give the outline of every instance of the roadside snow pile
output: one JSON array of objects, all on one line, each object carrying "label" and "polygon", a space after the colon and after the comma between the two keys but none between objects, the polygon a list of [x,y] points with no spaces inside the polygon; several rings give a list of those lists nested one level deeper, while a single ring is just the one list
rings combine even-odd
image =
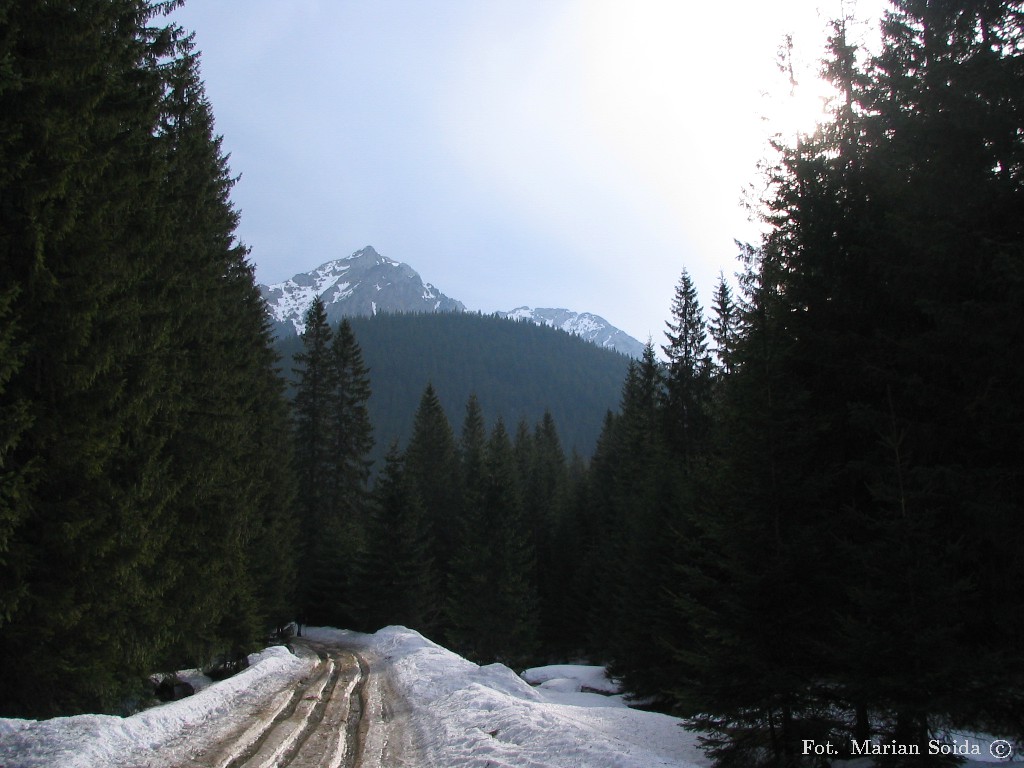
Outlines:
[{"label": "roadside snow pile", "polygon": [[550,684],[556,681],[567,681],[573,686],[571,690],[595,693],[616,694],[621,690],[619,684],[608,677],[604,667],[589,665],[551,665],[527,669],[520,676],[532,686],[553,687]]},{"label": "roadside snow pile", "polygon": [[625,696],[620,693],[620,686],[616,681],[608,678],[604,667],[589,665],[549,665],[541,667],[531,668],[521,673],[521,677],[531,685],[539,688],[548,700],[554,703],[588,707],[627,707]]},{"label": "roadside snow pile", "polygon": [[[682,728],[678,718],[627,709],[619,698],[578,692],[582,687],[608,691],[611,683],[595,668],[566,667],[540,668],[531,679],[547,682],[558,680],[554,690],[533,687],[507,667],[499,664],[479,666],[425,639],[420,633],[400,627],[388,627],[365,639],[366,649],[382,659],[395,687],[411,706],[411,720],[424,764],[479,768],[501,766],[540,768],[583,766],[590,768],[698,768],[711,764],[696,746],[696,737]],[[586,707],[565,700],[566,696],[587,698]]]},{"label": "roadside snow pile", "polygon": [[64,768],[89,768],[138,765],[139,755],[149,754],[180,735],[184,729],[207,725],[219,728],[240,723],[252,715],[249,707],[299,677],[310,668],[310,662],[296,657],[283,647],[271,647],[249,657],[249,668],[187,698],[155,707],[125,718],[106,715],[83,715],[42,720],[0,719],[0,764],[6,768],[28,768],[60,766]]}]

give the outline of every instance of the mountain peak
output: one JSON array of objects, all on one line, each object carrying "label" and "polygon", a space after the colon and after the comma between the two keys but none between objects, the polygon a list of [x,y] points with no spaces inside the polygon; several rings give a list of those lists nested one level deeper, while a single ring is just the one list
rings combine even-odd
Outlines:
[{"label": "mountain peak", "polygon": [[418,312],[465,311],[463,304],[446,296],[433,286],[423,282],[418,273],[406,264],[384,257],[369,245],[345,257],[326,262],[311,271],[294,275],[291,279],[274,285],[261,285],[260,289],[277,330],[302,334],[305,315],[314,298],[318,296],[324,301],[329,322],[335,324],[344,316],[374,315],[378,312]]},{"label": "mountain peak", "polygon": [[373,246],[368,245],[363,248],[354,252],[348,256],[340,260],[343,261],[349,261],[365,263],[381,263],[398,264],[399,262],[387,258],[378,253]]}]

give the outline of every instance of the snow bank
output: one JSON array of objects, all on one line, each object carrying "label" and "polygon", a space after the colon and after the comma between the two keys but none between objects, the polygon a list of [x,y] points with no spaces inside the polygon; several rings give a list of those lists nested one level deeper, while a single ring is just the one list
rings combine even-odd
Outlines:
[{"label": "snow bank", "polygon": [[591,665],[549,665],[525,670],[521,673],[521,677],[533,686],[539,687],[547,699],[553,703],[567,704],[589,707],[628,707],[625,696],[620,693],[621,688],[617,681],[609,678],[604,667]]},{"label": "snow bank", "polygon": [[[627,709],[618,698],[578,692],[582,680],[577,679],[569,686],[577,691],[561,691],[536,688],[502,664],[478,666],[403,627],[389,627],[363,639],[365,649],[379,657],[395,688],[411,706],[410,719],[423,764],[477,768],[506,766],[520,768],[557,768],[582,765],[591,768],[695,768],[711,764],[696,747],[696,737],[682,728],[677,718]],[[584,678],[592,688],[605,676],[594,669],[567,666],[539,672],[532,679],[546,678],[543,682]],[[586,707],[558,699],[565,695],[587,697]]]},{"label": "snow bank", "polygon": [[249,668],[182,700],[161,705],[125,718],[105,715],[84,715],[43,720],[0,719],[0,764],[6,768],[93,768],[138,765],[138,755],[150,753],[181,734],[184,729],[209,724],[222,728],[239,724],[252,715],[248,706],[273,693],[308,671],[311,662],[296,657],[283,647],[271,647],[249,657]]}]

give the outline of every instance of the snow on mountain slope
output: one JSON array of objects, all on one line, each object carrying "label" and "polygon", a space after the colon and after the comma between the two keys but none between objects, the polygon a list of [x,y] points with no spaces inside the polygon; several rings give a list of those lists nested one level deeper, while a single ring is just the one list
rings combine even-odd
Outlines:
[{"label": "snow on mountain slope", "polygon": [[643,344],[616,327],[600,316],[585,312],[581,313],[562,308],[532,308],[525,306],[497,314],[511,319],[532,322],[538,325],[545,325],[559,329],[602,347],[612,349],[634,358],[640,358],[643,351]]},{"label": "snow on mountain slope", "polygon": [[[370,245],[347,257],[327,262],[308,272],[300,273],[281,283],[259,286],[278,335],[304,332],[304,316],[315,297],[320,296],[324,301],[329,323],[335,325],[345,316],[374,315],[378,312],[426,313],[433,312],[461,312],[467,309],[462,303],[447,296],[430,283],[425,283],[417,272],[407,264],[382,256]],[[568,310],[520,307],[510,312],[497,312],[499,316],[551,326],[580,337],[597,345],[637,358],[642,355],[642,344],[598,315]]]},{"label": "snow on mountain slope", "polygon": [[261,285],[260,289],[271,317],[278,329],[301,334],[304,330],[304,317],[315,296],[321,296],[325,304],[329,323],[336,324],[342,316],[372,315],[378,312],[426,312],[465,311],[464,304],[446,296],[433,285],[423,282],[419,274],[408,265],[382,256],[368,245],[347,257],[327,262],[309,272],[297,274],[285,282],[272,285]]}]

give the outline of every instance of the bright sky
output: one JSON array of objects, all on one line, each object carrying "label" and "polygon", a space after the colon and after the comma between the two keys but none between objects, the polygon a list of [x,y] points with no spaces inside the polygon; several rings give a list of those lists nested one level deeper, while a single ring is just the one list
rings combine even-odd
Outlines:
[{"label": "bright sky", "polygon": [[[812,124],[822,95],[813,82],[829,19],[840,14],[842,0],[734,0],[726,5],[667,0],[190,0],[173,18],[196,34],[206,86],[233,173],[242,175],[233,198],[242,215],[239,235],[251,248],[259,282],[277,282],[371,244],[383,255],[408,263],[448,295],[484,312],[550,306],[597,313],[642,341],[659,343],[681,269],[689,269],[707,307],[720,269],[730,276],[736,271],[734,239],[754,239],[756,231],[741,203],[747,187],[758,184],[757,162],[768,154],[766,117],[784,116],[787,131]],[[793,34],[797,64],[806,67],[795,102],[775,63],[785,34]],[[881,15],[884,0],[858,0],[856,16],[872,21]]]}]

